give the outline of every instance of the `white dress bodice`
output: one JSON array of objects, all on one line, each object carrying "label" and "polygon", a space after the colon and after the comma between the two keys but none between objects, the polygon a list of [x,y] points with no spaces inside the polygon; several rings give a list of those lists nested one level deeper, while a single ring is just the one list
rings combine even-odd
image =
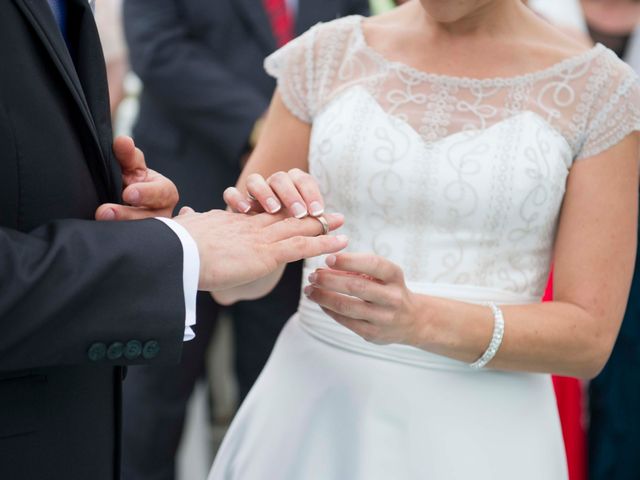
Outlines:
[{"label": "white dress bodice", "polygon": [[[460,131],[433,142],[425,142],[410,124],[386,113],[365,89],[355,86],[336,97],[316,119],[311,140],[310,171],[320,182],[329,211],[343,212],[347,220],[342,232],[350,238],[349,251],[376,252],[402,267],[409,282],[466,285],[493,288],[540,298],[548,278],[554,234],[572,154],[567,141],[534,112],[523,112],[503,120],[483,130]],[[308,266],[320,266],[320,259],[313,259]]]},{"label": "white dress bodice", "polygon": [[[350,237],[349,251],[373,252],[388,258],[402,267],[408,281],[490,288],[534,298],[541,298],[549,275],[556,229],[568,174],[574,162],[601,153],[638,127],[640,115],[637,106],[638,87],[635,74],[602,45],[537,72],[509,78],[475,79],[429,74],[387,59],[368,46],[362,28],[362,17],[354,16],[320,25],[267,59],[266,68],[277,77],[284,102],[297,117],[313,124],[308,168],[319,182],[329,210],[343,213],[347,220],[342,232]],[[306,262],[311,269],[321,265],[321,258]]]}]

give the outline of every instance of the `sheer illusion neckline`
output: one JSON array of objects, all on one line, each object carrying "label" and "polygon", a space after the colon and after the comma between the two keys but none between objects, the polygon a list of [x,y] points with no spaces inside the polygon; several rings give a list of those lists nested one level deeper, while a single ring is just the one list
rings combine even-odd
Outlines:
[{"label": "sheer illusion neckline", "polygon": [[598,43],[588,50],[566,58],[555,63],[545,68],[522,74],[511,76],[503,76],[480,78],[432,73],[399,61],[389,59],[377,50],[370,46],[364,33],[363,24],[365,17],[356,14],[355,19],[355,27],[356,41],[363,50],[378,63],[425,81],[440,82],[465,87],[495,87],[508,86],[520,83],[528,83],[548,78],[572,69],[593,59],[597,54],[606,49],[604,45]]}]

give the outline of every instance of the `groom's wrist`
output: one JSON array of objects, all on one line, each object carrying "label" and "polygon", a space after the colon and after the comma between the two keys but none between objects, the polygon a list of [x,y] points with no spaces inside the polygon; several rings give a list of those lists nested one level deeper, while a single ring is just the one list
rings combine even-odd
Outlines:
[{"label": "groom's wrist", "polygon": [[182,246],[183,254],[183,286],[185,302],[185,322],[184,341],[190,341],[196,336],[192,329],[196,322],[196,299],[197,295],[200,270],[200,258],[198,248],[196,242],[186,229],[181,225],[173,220],[162,217],[156,217],[156,219],[166,224],[177,236]]}]

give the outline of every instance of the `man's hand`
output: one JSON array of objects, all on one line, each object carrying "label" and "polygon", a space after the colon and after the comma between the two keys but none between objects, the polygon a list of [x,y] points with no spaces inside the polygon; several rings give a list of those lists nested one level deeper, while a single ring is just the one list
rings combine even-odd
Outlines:
[{"label": "man's hand", "polygon": [[135,146],[134,142],[130,137],[120,136],[114,140],[113,149],[115,156],[121,167],[123,183],[123,200],[129,205],[103,204],[97,210],[95,216],[97,220],[131,220],[158,217],[171,217],[174,209],[179,199],[178,191],[172,181],[151,169],[147,168],[143,152]]},{"label": "man's hand", "polygon": [[[319,255],[339,252],[347,246],[348,240],[344,235],[335,236],[321,235],[323,229],[321,224],[317,219],[309,217],[303,219],[287,218],[285,214],[259,214],[252,216],[216,210],[205,213],[196,213],[186,206],[174,220],[183,226],[194,239],[198,247],[201,264],[200,268],[199,289],[212,292],[229,289],[250,283],[271,274],[284,264]],[[343,216],[338,214],[325,215],[331,230],[339,228],[344,222]]]}]

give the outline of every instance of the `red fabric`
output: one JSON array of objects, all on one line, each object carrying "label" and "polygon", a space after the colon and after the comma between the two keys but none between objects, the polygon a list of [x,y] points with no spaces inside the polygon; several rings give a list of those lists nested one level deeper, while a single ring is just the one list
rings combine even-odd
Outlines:
[{"label": "red fabric", "polygon": [[[587,480],[586,433],[583,423],[583,393],[580,381],[574,378],[553,376],[553,381],[562,428],[565,445],[570,480]],[[551,301],[553,297],[553,273],[550,277],[543,301]]]},{"label": "red fabric", "polygon": [[286,0],[263,0],[264,7],[269,18],[277,45],[281,47],[294,38],[294,19],[292,14],[287,5]]}]

